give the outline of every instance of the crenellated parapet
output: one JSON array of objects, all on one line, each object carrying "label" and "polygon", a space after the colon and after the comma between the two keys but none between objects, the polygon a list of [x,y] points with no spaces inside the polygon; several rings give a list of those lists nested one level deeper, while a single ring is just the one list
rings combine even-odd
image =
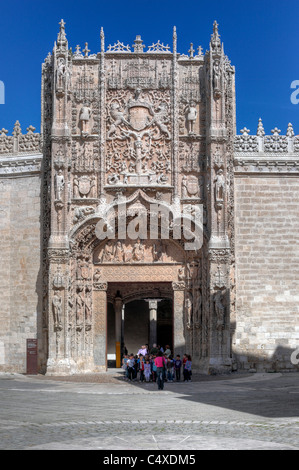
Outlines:
[{"label": "crenellated parapet", "polygon": [[8,136],[8,130],[4,129],[0,130],[0,155],[5,155],[30,154],[33,152],[37,153],[41,151],[41,138],[39,133],[35,133],[35,128],[30,125],[27,129],[27,133],[23,135],[19,121],[16,121],[13,131],[12,136]]},{"label": "crenellated parapet", "polygon": [[279,173],[283,172],[292,173],[299,173],[299,136],[295,135],[293,127],[290,122],[285,135],[281,135],[281,130],[276,127],[271,131],[271,135],[265,135],[263,124],[260,118],[256,134],[251,136],[250,130],[245,127],[241,131],[241,135],[236,135],[234,143],[234,169],[235,173]]},{"label": "crenellated parapet", "polygon": [[35,129],[32,125],[27,128],[27,133],[23,135],[19,121],[16,121],[12,135],[8,135],[8,131],[4,127],[0,132],[0,176],[11,176],[24,175],[30,173],[35,173],[40,171],[41,167],[42,154],[41,153],[41,137],[39,133],[35,133]]}]

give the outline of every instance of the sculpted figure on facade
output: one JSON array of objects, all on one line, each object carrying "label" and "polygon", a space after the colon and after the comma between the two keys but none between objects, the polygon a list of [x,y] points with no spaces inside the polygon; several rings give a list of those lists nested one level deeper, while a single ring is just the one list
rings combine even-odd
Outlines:
[{"label": "sculpted figure on facade", "polygon": [[221,290],[217,290],[217,291],[214,295],[214,309],[216,316],[216,324],[217,330],[221,330],[224,329],[225,325],[225,296],[223,292]]},{"label": "sculpted figure on facade", "polygon": [[144,261],[144,255],[145,251],[144,246],[141,241],[142,240],[138,239],[133,248],[132,257],[134,261]]},{"label": "sculpted figure on facade", "polygon": [[224,173],[222,168],[220,168],[217,172],[214,182],[215,182],[215,196],[216,208],[220,208],[223,206],[225,194],[225,182]]},{"label": "sculpted figure on facade", "polygon": [[56,90],[59,91],[64,89],[65,88],[65,84],[67,73],[66,65],[65,60],[64,58],[60,58],[57,66],[56,79]]},{"label": "sculpted figure on facade", "polygon": [[62,169],[59,169],[55,176],[55,197],[56,201],[60,201],[62,200],[62,196],[64,189],[65,185],[65,181]]},{"label": "sculpted figure on facade", "polygon": [[87,106],[83,106],[80,111],[79,118],[80,125],[81,129],[81,134],[84,138],[85,137],[89,134],[89,125],[92,113],[92,112],[91,108]]},{"label": "sculpted figure on facade", "polygon": [[85,325],[86,329],[90,329],[92,325],[92,288],[89,286],[86,287],[85,307]]},{"label": "sculpted figure on facade", "polygon": [[189,292],[186,293],[185,302],[185,309],[186,323],[188,329],[192,328],[193,324],[193,298],[191,293]]},{"label": "sculpted figure on facade", "polygon": [[202,321],[202,296],[200,288],[199,287],[195,289],[194,304],[194,325],[196,328],[200,328]]},{"label": "sculpted figure on facade", "polygon": [[83,321],[85,314],[85,301],[83,291],[83,287],[78,287],[77,289],[76,302],[76,323],[77,329],[81,329],[83,326]]},{"label": "sculpted figure on facade", "polygon": [[52,302],[52,306],[54,319],[54,326],[55,330],[61,330],[62,328],[62,297],[60,293],[56,291],[53,296]]},{"label": "sculpted figure on facade", "polygon": [[194,134],[194,126],[197,119],[197,115],[198,115],[195,103],[191,101],[186,110],[187,129],[189,134]]},{"label": "sculpted figure on facade", "polygon": [[122,245],[121,241],[118,240],[115,245],[114,254],[114,261],[117,262],[123,262],[124,260],[124,249]]}]

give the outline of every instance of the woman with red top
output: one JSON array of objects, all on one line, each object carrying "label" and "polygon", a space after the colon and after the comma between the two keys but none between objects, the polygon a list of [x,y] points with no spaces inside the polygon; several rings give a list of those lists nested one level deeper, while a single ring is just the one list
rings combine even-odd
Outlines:
[{"label": "woman with red top", "polygon": [[164,371],[166,364],[165,358],[164,357],[161,351],[159,351],[155,360],[155,365],[157,368],[157,372],[156,370],[157,376],[158,388],[159,390],[163,390],[164,388]]}]

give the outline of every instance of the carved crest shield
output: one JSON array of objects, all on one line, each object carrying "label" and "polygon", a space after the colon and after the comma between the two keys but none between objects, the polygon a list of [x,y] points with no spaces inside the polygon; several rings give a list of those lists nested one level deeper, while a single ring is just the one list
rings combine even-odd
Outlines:
[{"label": "carved crest shield", "polygon": [[90,275],[91,273],[90,268],[88,264],[89,263],[83,263],[81,267],[81,275],[84,280],[86,280],[90,279]]},{"label": "carved crest shield", "polygon": [[188,192],[191,196],[195,196],[198,195],[199,191],[199,187],[198,178],[195,176],[190,176],[187,181],[187,188]]},{"label": "carved crest shield", "polygon": [[149,124],[151,120],[150,118],[150,114],[148,108],[144,106],[133,106],[129,108],[129,121],[133,129],[140,131],[144,129]]},{"label": "carved crest shield", "polygon": [[79,191],[81,195],[86,196],[90,193],[91,187],[91,183],[90,178],[86,177],[88,176],[84,176],[80,178],[79,183]]}]

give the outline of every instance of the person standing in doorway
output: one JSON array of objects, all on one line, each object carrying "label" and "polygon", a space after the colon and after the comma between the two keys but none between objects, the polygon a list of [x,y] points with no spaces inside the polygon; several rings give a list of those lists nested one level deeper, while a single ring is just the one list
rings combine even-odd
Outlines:
[{"label": "person standing in doorway", "polygon": [[155,360],[155,364],[157,368],[157,376],[158,390],[163,390],[164,388],[164,377],[165,363],[165,359],[161,351],[159,351]]},{"label": "person standing in doorway", "polygon": [[176,358],[174,366],[175,368],[176,381],[180,381],[181,377],[181,369],[182,363],[180,355],[177,355]]},{"label": "person standing in doorway", "polygon": [[192,362],[191,357],[189,354],[187,357],[187,360],[184,367],[184,381],[189,381],[191,380],[192,370]]}]

